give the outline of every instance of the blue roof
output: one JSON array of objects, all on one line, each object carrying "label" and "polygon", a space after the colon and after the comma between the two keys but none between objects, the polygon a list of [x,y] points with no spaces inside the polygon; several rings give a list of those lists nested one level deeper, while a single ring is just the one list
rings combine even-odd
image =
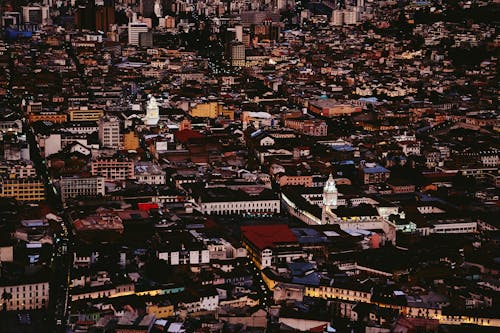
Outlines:
[{"label": "blue roof", "polygon": [[320,281],[319,274],[315,270],[315,266],[308,262],[293,262],[288,264],[288,266],[291,272],[292,278],[292,283],[295,283],[309,285],[319,285]]},{"label": "blue roof", "polygon": [[258,130],[250,134],[251,137],[254,138],[259,135],[263,132],[261,129],[258,129]]},{"label": "blue roof", "polygon": [[364,173],[381,173],[390,172],[389,170],[381,166],[377,166],[373,167],[366,167],[363,169]]},{"label": "blue roof", "polygon": [[341,145],[337,146],[332,146],[332,149],[336,151],[352,151],[355,149],[352,146],[348,145]]},{"label": "blue roof", "polygon": [[358,100],[363,101],[374,103],[375,103],[379,100],[375,97],[361,97],[363,98],[359,98]]},{"label": "blue roof", "polygon": [[288,268],[290,269],[292,275],[301,275],[305,273],[306,271],[313,270],[314,270],[316,266],[309,262],[292,262],[288,264]]},{"label": "blue roof", "polygon": [[328,241],[326,237],[324,235],[317,231],[313,229],[307,228],[293,228],[290,230],[294,233],[298,240],[299,244],[310,243],[324,243]]}]

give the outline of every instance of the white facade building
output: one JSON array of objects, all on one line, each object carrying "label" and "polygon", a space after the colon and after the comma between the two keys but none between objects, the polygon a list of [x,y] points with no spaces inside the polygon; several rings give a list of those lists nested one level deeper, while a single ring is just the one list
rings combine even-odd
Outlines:
[{"label": "white facade building", "polygon": [[132,45],[139,46],[140,38],[140,34],[144,32],[148,32],[149,29],[146,23],[138,22],[130,22],[128,25],[128,43]]},{"label": "white facade building", "polygon": [[439,222],[431,223],[434,228],[430,230],[430,233],[445,234],[454,234],[473,233],[477,233],[477,221],[451,221],[449,222]]},{"label": "white facade building", "polygon": [[68,177],[60,179],[60,186],[61,198],[63,202],[70,198],[81,196],[92,197],[105,195],[105,177],[87,177],[83,178],[75,177]]},{"label": "white facade building", "polygon": [[99,141],[102,147],[105,147],[119,149],[122,144],[122,140],[120,132],[120,123],[118,117],[102,117],[99,122]]},{"label": "white facade building", "polygon": [[357,24],[358,20],[359,14],[357,10],[334,10],[332,13],[331,20],[331,24],[335,26],[350,25]]},{"label": "white facade building", "polygon": [[280,201],[277,197],[277,199],[264,200],[248,201],[235,201],[213,202],[203,202],[199,203],[199,206],[201,213],[211,215],[229,215],[233,214],[254,213],[280,213]]},{"label": "white facade building", "polygon": [[209,249],[193,250],[187,250],[158,250],[157,255],[158,259],[163,260],[172,265],[183,265],[187,264],[191,265],[204,264],[208,264],[210,261]]},{"label": "white facade building", "polygon": [[219,294],[216,293],[212,294],[202,295],[200,298],[200,309],[203,310],[209,311],[213,311],[217,310],[219,303]]},{"label": "white facade building", "polygon": [[0,295],[3,295],[4,292],[12,296],[10,300],[4,300],[0,298],[0,308],[2,308],[4,302],[8,302],[6,308],[8,311],[15,310],[19,310],[40,309],[48,306],[49,296],[49,281],[43,282],[21,284],[5,285],[0,285]]},{"label": "white facade building", "polygon": [[142,184],[157,185],[161,185],[166,184],[166,175],[159,165],[148,162],[138,162],[135,166],[135,172],[136,182]]},{"label": "white facade building", "polygon": [[24,23],[29,23],[33,24],[46,25],[49,23],[50,16],[49,15],[49,6],[45,5],[34,5],[32,6],[22,6],[22,10],[23,20]]}]

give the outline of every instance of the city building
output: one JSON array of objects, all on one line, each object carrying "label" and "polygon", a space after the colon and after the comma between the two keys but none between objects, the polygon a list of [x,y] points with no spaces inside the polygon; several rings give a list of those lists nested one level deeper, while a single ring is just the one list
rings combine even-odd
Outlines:
[{"label": "city building", "polygon": [[105,177],[83,177],[75,176],[73,177],[62,177],[59,182],[61,198],[64,203],[70,198],[83,197],[96,197],[105,195]]},{"label": "city building", "polygon": [[122,145],[122,139],[120,127],[120,123],[117,117],[102,117],[99,121],[98,125],[99,141],[101,146],[104,147],[111,148],[120,149]]},{"label": "city building", "polygon": [[246,63],[245,62],[246,59],[245,54],[245,45],[241,43],[236,43],[231,46],[231,65],[234,67],[245,67]]},{"label": "city building", "polygon": [[146,23],[135,21],[133,21],[128,24],[128,44],[132,45],[139,46],[140,42],[140,33],[144,33],[149,31],[149,27]]},{"label": "city building", "polygon": [[97,159],[92,161],[90,166],[92,175],[102,177],[107,181],[120,180],[124,180],[135,179],[135,174],[134,163],[133,161],[113,159],[114,158],[107,158],[105,159]]},{"label": "city building", "polygon": [[19,179],[0,179],[0,197],[9,198],[15,198],[16,200],[30,202],[39,202],[45,200],[45,187],[44,183],[40,180],[35,178],[21,178]]},{"label": "city building", "polygon": [[137,182],[141,184],[158,185],[166,184],[166,174],[159,165],[149,162],[139,162],[135,164],[135,169],[134,173]]},{"label": "city building", "polygon": [[77,109],[68,109],[67,112],[69,116],[69,120],[72,121],[99,121],[104,115],[104,111],[100,109],[90,109],[87,107],[81,107]]},{"label": "city building", "polygon": [[0,298],[0,305],[3,309],[4,303],[6,311],[21,311],[47,308],[49,303],[49,283],[48,276],[43,277],[42,275],[30,281],[23,282],[19,281],[5,282],[0,283],[0,295],[8,295],[8,298]]},{"label": "city building", "polygon": [[330,99],[319,99],[317,100],[313,100],[309,102],[308,110],[314,114],[326,117],[331,117],[348,116],[362,111],[362,106],[351,103],[345,103]]},{"label": "city building", "polygon": [[22,10],[23,22],[26,23],[34,24],[42,26],[49,24],[50,17],[49,12],[49,6],[45,5],[34,5],[30,6],[22,6]]},{"label": "city building", "polygon": [[243,246],[245,247],[250,258],[259,269],[275,266],[280,263],[289,262],[303,258],[307,258],[307,254],[303,252],[296,237],[287,225],[254,225],[252,226],[245,226],[241,227],[242,241]]},{"label": "city building", "polygon": [[372,184],[383,183],[390,178],[390,170],[383,167],[374,163],[367,163],[361,167],[361,172],[362,180],[364,184]]},{"label": "city building", "polygon": [[276,214],[280,212],[280,201],[278,196],[271,190],[267,189],[263,189],[253,195],[242,190],[233,190],[222,187],[212,187],[208,188],[200,189],[192,194],[195,201],[196,207],[201,213],[209,215],[241,215],[254,214],[263,216]]},{"label": "city building", "polygon": [[193,265],[208,264],[210,261],[209,251],[202,242],[198,241],[190,234],[183,232],[175,232],[170,235],[164,235],[162,241],[160,248],[156,252],[157,258],[164,261],[170,265]]}]

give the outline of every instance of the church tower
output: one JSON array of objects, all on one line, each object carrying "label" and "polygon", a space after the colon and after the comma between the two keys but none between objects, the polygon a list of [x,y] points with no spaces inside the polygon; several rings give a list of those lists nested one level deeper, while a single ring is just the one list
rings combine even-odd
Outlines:
[{"label": "church tower", "polygon": [[149,100],[146,107],[146,115],[144,119],[146,125],[154,126],[158,124],[159,118],[159,108],[155,98],[151,95],[149,95]]},{"label": "church tower", "polygon": [[338,191],[336,187],[335,181],[333,177],[331,173],[324,187],[323,192],[323,196],[322,219],[322,224],[327,224],[331,223],[330,219],[332,214],[331,209],[336,209],[338,200]]}]

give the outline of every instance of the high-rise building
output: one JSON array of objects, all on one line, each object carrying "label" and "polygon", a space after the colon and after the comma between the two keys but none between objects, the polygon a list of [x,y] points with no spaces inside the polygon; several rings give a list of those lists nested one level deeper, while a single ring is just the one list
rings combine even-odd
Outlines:
[{"label": "high-rise building", "polygon": [[44,183],[40,180],[36,178],[27,178],[23,179],[0,179],[0,197],[5,197],[14,198],[19,201],[33,202],[45,200],[45,190]]},{"label": "high-rise building", "polygon": [[236,43],[231,46],[231,63],[233,67],[244,67],[245,65],[245,48],[244,44],[240,43]]},{"label": "high-rise building", "polygon": [[349,25],[357,24],[358,20],[358,12],[355,10],[345,10],[343,11],[344,19],[344,24]]},{"label": "high-rise building", "polygon": [[335,10],[332,12],[331,23],[331,24],[335,26],[339,26],[343,25],[343,16],[344,18],[343,11],[341,10]]},{"label": "high-rise building", "polygon": [[357,24],[358,22],[358,18],[359,12],[356,10],[335,10],[332,12],[331,23],[332,25],[337,26],[348,25]]},{"label": "high-rise building", "polygon": [[119,180],[135,179],[134,161],[116,159],[102,158],[101,159],[97,159],[91,162],[91,174],[94,176],[100,176],[104,177],[106,181]]},{"label": "high-rise building", "polygon": [[140,22],[133,22],[135,21],[128,23],[128,44],[139,46],[140,40],[140,33],[144,32],[148,32],[148,27],[146,23]]},{"label": "high-rise building", "polygon": [[115,23],[115,13],[114,2],[110,0],[101,1],[97,1],[91,0],[85,5],[80,5],[77,9],[75,16],[75,20],[76,26],[80,29],[85,29],[94,31],[99,30],[105,32],[109,32],[109,26]]},{"label": "high-rise building", "polygon": [[16,27],[20,25],[22,23],[21,14],[20,12],[4,12],[2,16],[2,21],[1,23],[2,27]]},{"label": "high-rise building", "polygon": [[118,117],[111,117],[105,116],[99,120],[99,141],[102,147],[114,148],[119,149],[121,146],[122,141],[120,131],[120,123]]},{"label": "high-rise building", "polygon": [[275,0],[274,3],[274,7],[279,11],[283,11],[289,8],[292,8],[296,6],[295,1],[293,0]]},{"label": "high-rise building", "polygon": [[143,32],[139,33],[139,45],[146,48],[148,47],[152,47],[153,45],[153,35],[151,31],[147,31],[149,32]]},{"label": "high-rise building", "polygon": [[139,10],[140,14],[144,17],[150,18],[154,16],[155,2],[155,0],[140,0]]},{"label": "high-rise building", "polygon": [[236,25],[235,28],[235,40],[240,43],[243,42],[243,26],[241,25]]},{"label": "high-rise building", "polygon": [[36,24],[41,25],[47,25],[49,22],[49,7],[44,5],[33,5],[31,6],[22,6],[22,11],[23,19],[24,23]]},{"label": "high-rise building", "polygon": [[96,8],[95,15],[95,30],[99,30],[104,32],[108,32],[109,30],[110,25],[115,23],[115,11],[114,7],[108,6],[101,6]]}]

